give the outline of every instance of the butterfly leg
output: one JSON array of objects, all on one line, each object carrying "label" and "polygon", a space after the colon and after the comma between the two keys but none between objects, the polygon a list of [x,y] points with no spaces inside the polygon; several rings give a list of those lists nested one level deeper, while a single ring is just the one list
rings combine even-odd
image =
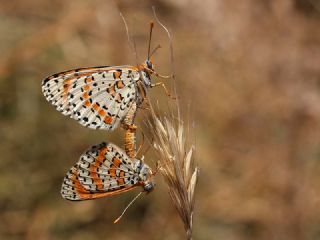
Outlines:
[{"label": "butterfly leg", "polygon": [[177,99],[176,97],[172,96],[172,95],[167,88],[163,82],[157,82],[159,83],[151,84],[150,87],[154,87],[161,86],[164,90],[167,96],[175,100]]},{"label": "butterfly leg", "polygon": [[155,75],[156,76],[160,78],[168,79],[173,77],[174,75],[173,74],[169,75],[162,75],[158,73],[151,69],[147,68],[148,70],[149,71]]},{"label": "butterfly leg", "polygon": [[154,71],[155,76],[159,77],[160,78],[168,79],[174,77],[171,75],[161,75],[155,72]]}]

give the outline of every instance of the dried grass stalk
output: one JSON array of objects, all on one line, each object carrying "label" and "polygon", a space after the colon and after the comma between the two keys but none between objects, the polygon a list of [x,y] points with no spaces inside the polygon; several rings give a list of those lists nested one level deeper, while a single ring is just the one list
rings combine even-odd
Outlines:
[{"label": "dried grass stalk", "polygon": [[159,157],[159,171],[167,184],[170,196],[175,207],[179,214],[184,226],[187,235],[187,239],[192,239],[192,232],[193,216],[195,197],[195,190],[198,174],[198,167],[194,167],[194,156],[195,144],[190,140],[189,131],[190,126],[186,125],[181,118],[179,113],[177,117],[172,113],[163,117],[156,116],[155,112],[152,110],[152,116],[147,125],[151,131],[153,139],[153,145]]}]

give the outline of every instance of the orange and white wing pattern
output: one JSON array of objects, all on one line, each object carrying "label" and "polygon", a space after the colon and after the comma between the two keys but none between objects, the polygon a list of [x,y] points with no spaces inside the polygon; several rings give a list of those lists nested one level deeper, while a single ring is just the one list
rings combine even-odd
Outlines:
[{"label": "orange and white wing pattern", "polygon": [[124,192],[129,191],[138,186],[142,186],[146,192],[152,191],[154,187],[152,180],[152,176],[153,174],[151,168],[140,160],[129,158],[123,150],[111,143],[101,143],[101,144],[93,146],[83,154],[81,156],[79,161],[73,166],[64,179],[61,191],[62,197],[68,200],[87,200],[110,196]]},{"label": "orange and white wing pattern", "polygon": [[45,97],[50,102],[60,111],[65,115],[69,116],[85,126],[94,129],[100,129],[111,130],[115,129],[124,118],[134,102],[140,102],[140,97],[136,88],[136,82],[140,77],[139,71],[135,68],[131,66],[127,66],[111,67],[103,66],[101,67],[81,68],[67,71],[52,75],[43,80],[42,85],[42,90]]}]

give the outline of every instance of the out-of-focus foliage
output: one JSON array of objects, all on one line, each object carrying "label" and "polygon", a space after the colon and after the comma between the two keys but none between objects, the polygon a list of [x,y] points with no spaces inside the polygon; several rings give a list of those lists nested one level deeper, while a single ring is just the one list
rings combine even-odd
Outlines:
[{"label": "out-of-focus foliage", "polygon": [[[46,102],[41,92],[41,80],[46,76],[63,70],[82,66],[136,64],[136,60],[128,45],[124,26],[119,14],[119,8],[127,19],[130,31],[135,37],[139,57],[138,62],[142,62],[146,56],[149,22],[152,18],[151,6],[156,5],[158,17],[173,31],[177,84],[181,103],[191,106],[190,115],[195,116],[197,150],[196,156],[201,172],[196,197],[194,221],[194,239],[275,239],[283,240],[320,239],[320,12],[320,4],[315,0],[202,0],[131,1],[73,0],[69,1],[12,0],[0,2],[0,164],[0,239],[183,239],[183,228],[159,177],[156,191],[141,199],[131,208],[119,224],[113,225],[113,221],[136,192],[128,193],[111,198],[85,202],[69,202],[62,199],[59,194],[62,178],[84,150],[92,145],[106,140],[122,145],[123,131],[117,130],[112,133],[85,129],[73,120],[64,117]],[[154,57],[158,72],[165,74],[170,72],[170,60],[166,33],[156,24],[153,44],[161,43],[163,47]],[[151,97],[159,102],[166,97],[161,88],[150,90]],[[152,166],[153,155],[150,150],[145,159]]]}]

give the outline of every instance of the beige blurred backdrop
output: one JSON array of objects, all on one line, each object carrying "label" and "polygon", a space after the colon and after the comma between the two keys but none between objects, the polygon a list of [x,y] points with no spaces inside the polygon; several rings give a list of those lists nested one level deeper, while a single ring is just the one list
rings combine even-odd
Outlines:
[{"label": "beige blurred backdrop", "polygon": [[[60,186],[65,174],[87,147],[105,141],[111,141],[121,146],[123,131],[117,130],[112,133],[87,129],[56,111],[41,94],[41,80],[48,75],[68,69],[87,66],[137,64],[136,60],[128,45],[125,28],[118,11],[123,13],[136,42],[139,63],[145,60],[148,41],[149,22],[153,18],[151,6],[156,6],[158,17],[172,32],[178,93],[181,104],[194,121],[197,147],[196,157],[200,168],[200,178],[196,193],[196,203],[194,219],[194,239],[267,240],[320,239],[320,30],[320,2],[316,0],[202,0],[129,1],[75,0],[65,1],[12,0],[0,2],[0,233],[0,239],[185,239],[182,225],[171,203],[161,176],[156,177],[157,188],[153,193],[138,200],[117,226],[112,222],[136,193],[132,192],[109,198],[84,202],[69,202],[60,197]],[[163,74],[170,73],[171,63],[166,33],[156,24],[153,45],[160,43],[163,47],[154,56],[157,71]],[[154,101],[166,101],[166,95],[158,88],[148,92]],[[146,161],[154,167],[152,148],[146,156]]]}]

